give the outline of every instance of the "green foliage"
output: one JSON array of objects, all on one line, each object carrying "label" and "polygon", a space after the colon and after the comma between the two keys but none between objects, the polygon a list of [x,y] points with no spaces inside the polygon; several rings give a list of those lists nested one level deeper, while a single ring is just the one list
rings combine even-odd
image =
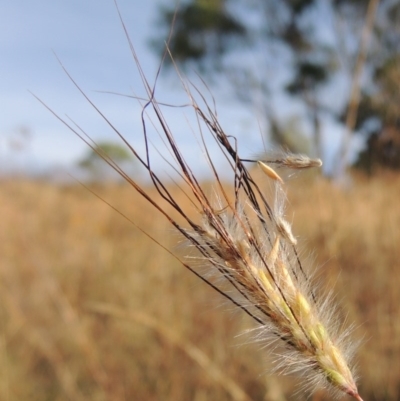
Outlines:
[{"label": "green foliage", "polygon": [[103,160],[104,156],[113,160],[118,163],[119,162],[124,162],[132,159],[131,155],[127,149],[117,144],[110,142],[101,142],[89,150],[87,155],[79,162],[79,166],[85,168],[91,169],[96,165],[99,160]]},{"label": "green foliage", "polygon": [[94,180],[109,178],[109,171],[105,170],[107,167],[103,160],[111,160],[115,163],[121,166],[125,163],[133,161],[132,154],[124,147],[118,144],[111,142],[100,142],[90,149],[86,155],[78,162],[78,166],[88,171]]},{"label": "green foliage", "polygon": [[399,107],[400,101],[400,55],[395,55],[389,58],[380,66],[375,71],[375,80],[379,87],[372,100],[373,102],[373,107],[386,122],[395,123],[400,117],[400,111]]},{"label": "green foliage", "polygon": [[328,72],[326,66],[319,64],[311,62],[299,62],[296,68],[296,74],[294,78],[286,87],[287,91],[292,94],[298,94],[322,84],[326,82],[329,77]]},{"label": "green foliage", "polygon": [[[192,2],[182,5],[177,11],[163,8],[161,12],[163,25],[169,27],[174,19],[174,34],[169,42],[169,46],[172,50],[175,60],[184,62],[193,61],[199,62],[207,57],[221,57],[224,53],[228,52],[229,42],[233,39],[246,38],[246,27],[230,14],[226,11],[226,0],[193,0]],[[163,47],[156,46],[160,52]]]},{"label": "green foliage", "polygon": [[389,168],[393,170],[400,170],[400,111],[399,107],[400,101],[400,56],[394,55],[386,60],[374,70],[374,81],[376,85],[376,90],[372,93],[363,96],[357,121],[357,127],[361,127],[373,118],[380,122],[380,130],[371,133],[367,141],[366,147],[360,154],[355,164],[355,166],[371,174],[379,167]]},{"label": "green foliage", "polygon": [[[159,9],[165,33],[158,40],[158,51],[162,54],[164,40],[173,20],[174,24],[169,47],[174,58],[182,67],[195,65],[204,73],[215,74],[233,83],[237,97],[242,104],[254,106],[254,95],[248,93],[256,88],[263,108],[270,139],[289,148],[290,143],[285,143],[284,122],[274,111],[274,96],[280,91],[304,106],[303,120],[308,119],[314,141],[314,153],[320,153],[322,120],[329,114],[344,125],[350,100],[350,86],[341,105],[331,101],[329,91],[334,98],[338,98],[336,79],[346,77],[350,82],[353,77],[354,67],[359,56],[359,45],[370,0],[336,0],[330,3],[317,0],[254,0],[250,2],[242,0],[187,0],[176,11],[173,6]],[[398,55],[400,51],[400,3],[389,0],[381,0],[376,15],[361,81],[361,94],[355,128],[367,133],[370,120],[378,119],[383,127],[395,125],[400,117],[399,107],[400,99],[400,64]],[[260,55],[268,69],[273,72],[283,70],[289,73],[278,89],[274,78],[268,73],[261,75],[264,66],[246,62],[245,52],[251,47]]]}]

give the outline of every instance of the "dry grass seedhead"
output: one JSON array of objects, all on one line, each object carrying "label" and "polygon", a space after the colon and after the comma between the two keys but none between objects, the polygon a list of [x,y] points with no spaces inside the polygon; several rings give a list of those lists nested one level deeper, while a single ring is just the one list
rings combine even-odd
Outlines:
[{"label": "dry grass seedhead", "polygon": [[[143,186],[108,158],[103,158],[113,168],[143,197],[162,215],[169,221],[197,253],[180,262],[185,267],[251,317],[258,326],[259,338],[269,342],[274,353],[278,368],[285,373],[298,372],[310,383],[325,386],[338,392],[344,392],[360,401],[357,388],[348,364],[344,335],[340,335],[337,324],[332,317],[332,306],[317,297],[314,283],[309,277],[298,256],[297,241],[285,216],[286,193],[282,179],[270,165],[275,165],[282,168],[301,169],[321,166],[321,161],[287,153],[284,157],[257,160],[261,169],[271,180],[271,185],[274,192],[270,198],[255,180],[238,152],[236,140],[225,133],[218,122],[215,111],[210,108],[200,93],[194,88],[205,105],[200,107],[192,93],[193,87],[181,80],[200,125],[202,142],[207,131],[229,164],[233,183],[233,192],[229,194],[221,181],[214,163],[205,147],[204,152],[215,178],[215,190],[219,199],[211,199],[194,175],[166,122],[154,94],[154,90],[147,81],[131,45],[133,55],[148,95],[148,101],[143,110],[143,122],[148,109],[152,108],[157,124],[184,184],[185,191],[198,212],[199,220],[193,220],[177,201],[157,173],[153,169],[147,127],[144,121],[145,156],[140,155],[101,113],[82,90],[77,86],[79,90],[129,147],[133,154],[146,170],[161,199],[156,201]],[[72,130],[81,137],[81,133],[62,120]]]},{"label": "dry grass seedhead", "polygon": [[261,155],[259,158],[262,162],[274,165],[291,169],[299,170],[322,166],[322,161],[319,159],[313,159],[305,155],[299,154],[295,154],[288,152],[282,152],[280,153],[276,152],[270,155]]}]

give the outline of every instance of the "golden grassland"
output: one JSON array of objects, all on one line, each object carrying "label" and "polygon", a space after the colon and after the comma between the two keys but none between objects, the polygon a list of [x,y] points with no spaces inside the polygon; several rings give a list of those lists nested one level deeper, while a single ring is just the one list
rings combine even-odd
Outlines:
[{"label": "golden grassland", "polygon": [[[0,286],[0,400],[142,400],[196,400],[265,400],[276,401],[306,397],[295,393],[299,379],[278,377],[267,373],[270,362],[267,350],[261,351],[243,332],[253,324],[179,264],[175,259],[107,205],[80,186],[60,186],[28,181],[2,181],[0,195]],[[322,178],[290,181],[288,216],[293,218],[294,229],[303,250],[303,257],[319,267],[318,275],[335,291],[341,315],[347,322],[356,324],[354,338],[362,340],[357,357],[360,393],[365,400],[398,400],[400,392],[400,176],[386,174],[369,180],[356,176],[354,187],[344,192]],[[93,190],[179,256],[186,252],[167,222],[153,210],[126,185],[109,184]],[[322,390],[313,395],[313,399],[328,399]]]}]

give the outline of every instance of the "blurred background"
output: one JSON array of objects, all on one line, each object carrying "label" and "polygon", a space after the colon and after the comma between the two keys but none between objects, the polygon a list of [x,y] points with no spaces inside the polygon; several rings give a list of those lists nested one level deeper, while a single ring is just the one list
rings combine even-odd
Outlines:
[{"label": "blurred background", "polygon": [[[187,400],[279,400],[303,398],[295,392],[299,380],[269,374],[269,358],[240,334],[252,324],[194,278],[143,233],[77,183],[71,176],[85,182],[91,189],[180,256],[183,252],[166,221],[154,219],[153,211],[101,163],[95,153],[33,97],[29,90],[71,125],[76,124],[96,141],[95,148],[103,150],[139,180],[143,174],[127,149],[73,85],[57,58],[77,83],[135,148],[143,151],[141,105],[134,97],[147,98],[131,54],[113,1],[26,2],[19,0],[2,5],[0,20],[0,100],[1,104],[0,135],[1,218],[0,399]],[[173,19],[175,25],[168,45],[180,69],[216,107],[222,128],[237,138],[244,157],[252,157],[269,149],[286,149],[324,159],[324,171],[319,175],[307,174],[290,181],[290,212],[306,258],[319,269],[321,280],[334,289],[344,321],[356,324],[354,339],[362,339],[356,359],[360,378],[360,394],[367,400],[397,400],[400,393],[399,244],[400,236],[400,135],[399,104],[400,68],[400,5],[397,1],[315,0],[294,1],[188,0],[177,5],[172,0],[142,2],[121,0],[117,3],[150,85],[155,85],[157,100],[178,107],[189,103],[171,60],[166,56],[161,73],[157,73]],[[209,186],[200,148],[193,145],[196,120],[185,108],[164,106],[162,112],[199,177]],[[312,396],[316,399],[329,399],[322,390]],[[161,140],[154,135],[154,147],[162,148]],[[158,158],[155,167],[164,168]]]}]

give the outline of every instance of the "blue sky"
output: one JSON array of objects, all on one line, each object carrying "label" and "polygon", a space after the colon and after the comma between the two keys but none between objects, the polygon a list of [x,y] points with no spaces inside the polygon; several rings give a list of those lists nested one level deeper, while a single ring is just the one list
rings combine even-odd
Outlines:
[{"label": "blue sky", "polygon": [[[87,151],[87,147],[50,114],[28,91],[33,92],[60,115],[68,115],[83,127],[95,140],[115,140],[113,133],[102,124],[98,117],[76,90],[63,72],[53,52],[57,55],[74,78],[124,134],[138,147],[141,141],[140,105],[133,100],[96,91],[108,91],[144,95],[143,87],[131,56],[112,0],[51,0],[15,0],[11,2],[3,2],[0,17],[0,168],[3,172],[11,168],[37,170],[57,166],[68,166],[80,159]],[[119,5],[136,50],[148,77],[152,81],[158,66],[158,57],[150,50],[149,41],[153,36],[160,1],[119,0]],[[232,134],[243,137],[244,156],[258,152],[262,143],[256,119],[233,103],[215,93],[217,101],[221,101],[219,114],[223,127]],[[195,120],[182,109],[164,109],[175,135],[180,139],[189,157],[200,159],[201,151],[195,146],[193,136],[187,134],[191,129],[196,132]],[[187,102],[177,80],[163,76],[157,86],[160,101],[177,104]],[[30,134],[27,140],[20,132],[27,128]],[[24,146],[18,151],[12,145],[18,141]],[[333,132],[338,128],[328,124],[327,131]],[[334,143],[336,134],[326,136]],[[194,127],[189,129],[185,119]]]},{"label": "blue sky", "polygon": [[[33,1],[16,0],[12,2],[4,2],[0,16],[0,77],[0,97],[2,116],[0,120],[1,156],[11,162],[40,165],[66,164],[79,157],[85,150],[84,145],[65,130],[57,120],[46,111],[28,91],[32,91],[61,115],[68,113],[81,124],[92,125],[87,108],[85,108],[83,100],[71,85],[54,56],[53,51],[57,54],[76,80],[91,94],[96,90],[125,91],[138,83],[114,5],[111,0],[97,1],[56,0],[52,1],[39,0]],[[143,64],[147,70],[154,71],[157,60],[149,51],[146,41],[151,33],[151,21],[155,18],[156,2],[142,2],[132,1],[121,0],[120,5]],[[10,153],[8,144],[11,137],[18,138],[21,127],[27,127],[31,132],[31,139],[24,151]],[[108,113],[119,114],[114,105],[116,98],[109,95],[103,97],[105,101],[104,107]],[[121,125],[128,117],[120,113]],[[96,137],[102,136],[95,125]]]},{"label": "blue sky", "polygon": [[[106,91],[145,94],[131,56],[112,0],[29,1],[25,0],[16,0],[12,2],[4,2],[0,16],[0,98],[2,115],[0,121],[0,168],[4,171],[14,168],[32,170],[72,164],[81,158],[87,151],[87,147],[56,120],[28,91],[33,92],[60,115],[68,115],[81,125],[97,140],[114,140],[112,133],[99,120],[93,111],[75,89],[62,70],[53,52],[57,55],[74,78],[112,120],[135,144],[140,142],[141,125],[140,114],[141,107],[133,100],[95,92]],[[141,62],[151,82],[158,67],[158,57],[150,50],[149,41],[154,35],[154,25],[157,20],[158,1],[119,0],[120,9]],[[201,152],[193,146],[193,137],[187,134],[187,125],[182,123],[183,110],[167,109],[165,113],[174,127],[175,133],[187,148],[190,156],[197,157]],[[158,85],[161,100],[177,104],[187,101],[177,80],[162,78]],[[239,111],[229,108],[224,113],[230,121],[233,114],[237,117]],[[11,146],[18,141],[23,145],[23,149],[17,150]],[[29,131],[29,139],[20,134],[24,129]],[[261,138],[256,134],[255,142]]]}]

